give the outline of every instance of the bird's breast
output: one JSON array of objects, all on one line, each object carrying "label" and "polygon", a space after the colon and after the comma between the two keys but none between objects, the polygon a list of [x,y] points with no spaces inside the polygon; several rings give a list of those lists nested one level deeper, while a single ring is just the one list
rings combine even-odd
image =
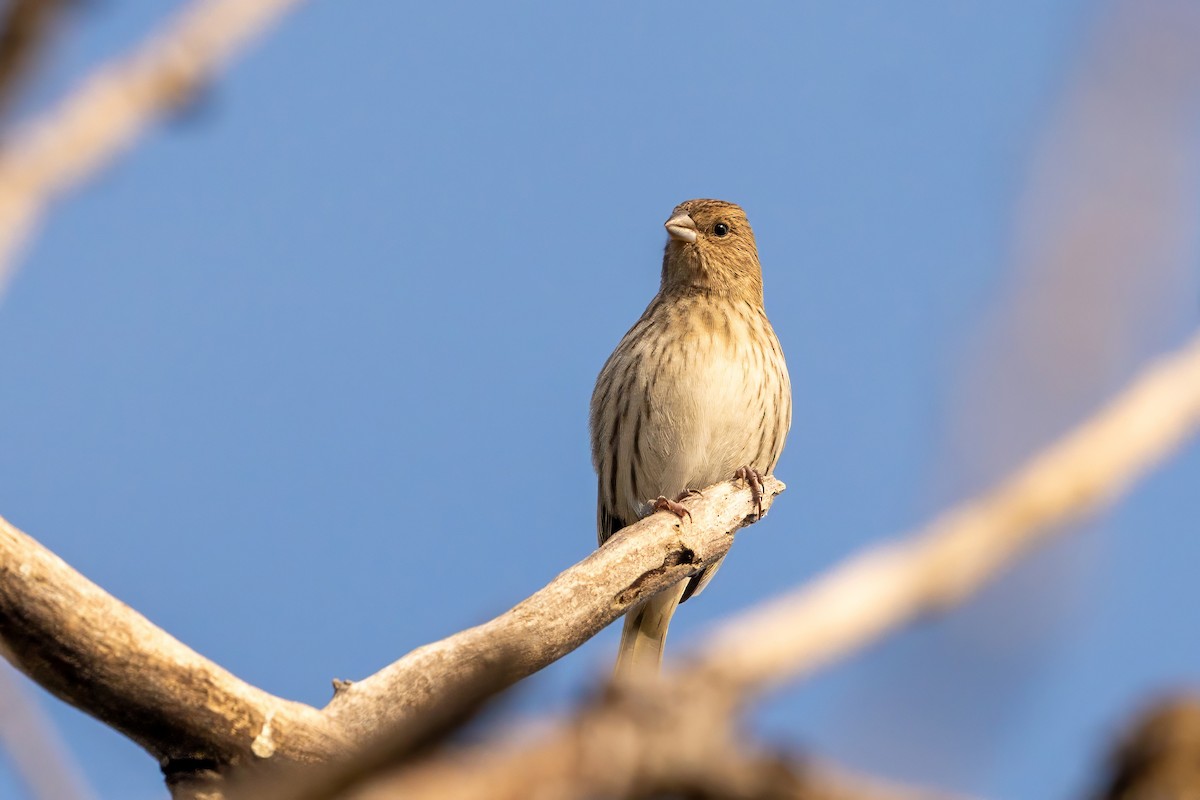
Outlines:
[{"label": "bird's breast", "polygon": [[776,430],[780,420],[776,405],[783,393],[786,374],[778,344],[766,318],[757,309],[714,305],[685,308],[657,320],[656,329],[643,339],[635,391],[637,410],[634,421],[636,442],[630,442],[640,456],[631,500],[644,502],[661,494],[672,498],[688,488],[700,488],[729,477],[741,466],[752,466],[766,473],[783,442],[770,443],[784,434]]}]

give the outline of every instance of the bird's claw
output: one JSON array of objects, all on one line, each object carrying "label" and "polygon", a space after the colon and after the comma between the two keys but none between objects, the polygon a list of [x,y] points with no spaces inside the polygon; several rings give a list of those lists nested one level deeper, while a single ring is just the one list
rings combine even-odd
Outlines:
[{"label": "bird's claw", "polygon": [[764,486],[761,473],[755,468],[749,466],[745,466],[738,469],[735,473],[734,477],[745,481],[751,491],[756,514],[756,518],[761,518],[763,514],[762,500],[764,492]]},{"label": "bird's claw", "polygon": [[692,518],[690,511],[677,501],[669,499],[660,495],[653,503],[653,507],[655,511],[667,511],[673,514],[681,520],[686,514],[690,522]]}]

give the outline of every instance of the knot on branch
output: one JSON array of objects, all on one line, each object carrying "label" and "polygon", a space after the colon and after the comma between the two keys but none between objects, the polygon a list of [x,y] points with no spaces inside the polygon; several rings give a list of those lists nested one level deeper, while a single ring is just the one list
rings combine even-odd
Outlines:
[{"label": "knot on branch", "polygon": [[[673,571],[680,572],[679,580],[694,574],[695,570],[689,568],[699,563],[699,559],[694,551],[689,547],[679,544],[668,551],[661,566],[652,569],[644,573],[634,580],[632,584],[617,595],[616,600],[618,605],[627,605],[644,595],[644,587],[648,584],[658,583],[662,577]],[[677,569],[680,567],[690,567],[685,570]]]}]

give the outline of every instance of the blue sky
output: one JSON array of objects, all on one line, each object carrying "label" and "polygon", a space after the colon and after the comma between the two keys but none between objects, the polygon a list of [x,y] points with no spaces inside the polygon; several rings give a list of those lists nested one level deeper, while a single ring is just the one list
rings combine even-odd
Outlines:
[{"label": "blue sky", "polygon": [[[270,692],[322,706],[333,678],[361,678],[417,646],[502,612],[594,547],[594,497],[586,423],[591,386],[604,359],[656,290],[666,216],[678,201],[706,195],[742,203],[758,234],[769,311],[790,363],[796,421],[777,475],[791,486],[767,520],[742,536],[716,582],[676,617],[669,652],[697,639],[714,620],[804,581],[860,547],[918,524],[949,498],[945,441],[963,355],[1004,298],[1033,161],[1106,3],[1066,2],[875,4],[411,4],[307,3],[186,110],[51,215],[1,304],[0,512],[102,586],[208,657]],[[1200,455],[1194,447],[1146,482],[1108,518],[1014,574],[965,611],[922,625],[771,699],[754,717],[758,732],[871,771],[1001,798],[1035,800],[1078,796],[1117,726],[1152,693],[1196,679],[1200,639],[1175,634],[1174,610],[1196,603],[1195,495]],[[61,93],[88,67],[138,41],[169,5],[97,3],[76,9],[27,101],[32,107]],[[44,695],[39,696],[101,797],[165,797],[155,763],[118,735]],[[611,664],[614,628],[519,688],[510,713],[535,714],[565,708]],[[1169,307],[1132,351],[1177,341],[1196,321],[1194,302]],[[0,795],[15,794],[9,769],[0,763]]]}]

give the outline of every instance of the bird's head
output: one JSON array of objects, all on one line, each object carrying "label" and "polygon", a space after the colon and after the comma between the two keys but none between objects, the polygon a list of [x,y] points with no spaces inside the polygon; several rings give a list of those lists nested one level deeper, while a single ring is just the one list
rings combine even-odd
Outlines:
[{"label": "bird's head", "polygon": [[704,291],[762,303],[762,277],[753,233],[744,211],[734,203],[709,199],[695,199],[679,204],[664,224],[669,235],[664,255],[662,281],[662,291]]}]

